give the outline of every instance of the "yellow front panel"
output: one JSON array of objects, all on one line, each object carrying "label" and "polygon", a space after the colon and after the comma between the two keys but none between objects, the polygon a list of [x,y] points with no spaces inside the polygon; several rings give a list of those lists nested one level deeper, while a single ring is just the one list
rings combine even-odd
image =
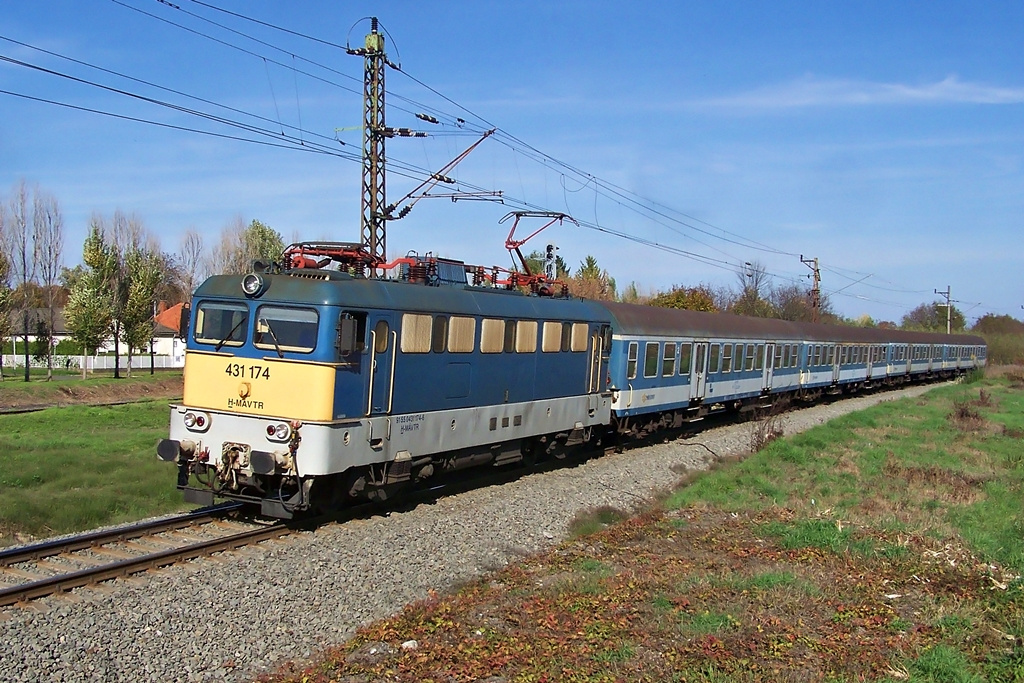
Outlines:
[{"label": "yellow front panel", "polygon": [[335,368],[330,365],[270,359],[242,358],[226,354],[190,351],[186,353],[183,403],[190,407],[310,421],[331,421],[334,395]]}]

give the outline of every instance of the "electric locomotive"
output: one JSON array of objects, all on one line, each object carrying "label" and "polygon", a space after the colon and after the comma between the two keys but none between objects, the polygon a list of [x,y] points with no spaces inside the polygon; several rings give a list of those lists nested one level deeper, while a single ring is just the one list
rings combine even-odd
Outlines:
[{"label": "electric locomotive", "polygon": [[[574,444],[597,438],[610,421],[611,399],[607,376],[610,348],[610,315],[594,302],[564,297],[527,295],[513,289],[483,286],[486,278],[459,262],[414,256],[393,264],[397,280],[360,277],[359,245],[303,244],[289,248],[282,267],[264,266],[246,276],[211,276],[194,293],[189,324],[182,403],[171,407],[170,435],[157,446],[160,458],[178,462],[178,485],[191,503],[210,504],[217,497],[258,504],[265,515],[283,517],[362,499],[383,500],[410,484],[446,470],[489,464],[497,465],[559,453]],[[334,259],[348,265],[343,269],[322,268]]]}]

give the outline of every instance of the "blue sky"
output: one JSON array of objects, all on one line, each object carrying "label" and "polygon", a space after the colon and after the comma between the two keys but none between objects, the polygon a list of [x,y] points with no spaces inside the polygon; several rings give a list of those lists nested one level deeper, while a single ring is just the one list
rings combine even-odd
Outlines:
[{"label": "blue sky", "polygon": [[[779,283],[810,284],[799,256],[820,258],[823,288],[840,314],[894,320],[948,286],[970,320],[986,312],[1022,317],[1024,202],[1024,4],[1018,2],[735,2],[325,2],[101,0],[0,2],[0,55],[132,93],[286,132],[341,154],[359,154],[362,62],[341,50],[230,16],[211,5],[334,43],[360,45],[374,14],[388,32],[388,54],[406,73],[387,71],[388,124],[430,130],[432,138],[388,141],[388,160],[415,169],[438,169],[494,124],[504,133],[486,141],[452,173],[463,189],[502,190],[507,203],[425,199],[404,219],[389,224],[389,256],[427,251],[484,265],[509,265],[502,215],[523,205],[570,212],[582,224],[554,226],[525,247],[539,249],[552,240],[572,266],[591,253],[621,286],[634,280],[642,291],[701,283],[734,285],[743,262],[761,262]],[[207,136],[0,94],[0,197],[22,178],[54,194],[63,206],[67,235],[64,263],[77,264],[90,215],[135,212],[167,251],[176,252],[185,229],[195,226],[211,245],[235,217],[262,220],[290,239],[358,240],[360,165],[348,158]],[[0,90],[192,129],[257,138],[209,120],[0,60]],[[464,118],[466,126],[424,124],[412,116],[417,110]],[[399,199],[416,183],[396,174],[388,179],[389,200]],[[88,64],[146,81],[149,85],[92,69]],[[80,65],[33,48],[80,60]]]}]

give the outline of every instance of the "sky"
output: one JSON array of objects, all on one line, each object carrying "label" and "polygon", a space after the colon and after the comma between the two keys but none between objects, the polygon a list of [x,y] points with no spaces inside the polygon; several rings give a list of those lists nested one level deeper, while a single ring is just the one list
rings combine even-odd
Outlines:
[{"label": "sky", "polygon": [[[428,190],[449,196],[421,199],[404,219],[388,222],[388,257],[427,252],[476,264],[508,266],[506,213],[524,208],[566,212],[578,222],[555,223],[523,246],[526,252],[554,243],[570,267],[592,254],[622,289],[632,281],[645,294],[679,285],[738,286],[749,263],[764,268],[776,285],[810,286],[811,268],[800,259],[819,259],[822,289],[840,315],[896,321],[921,303],[942,302],[946,287],[969,322],[986,313],[1024,317],[1024,2],[653,2],[526,0],[511,2],[188,0],[0,0],[0,199],[8,201],[21,180],[57,197],[65,221],[64,265],[76,266],[91,217],[134,213],[167,252],[178,252],[185,230],[196,228],[209,250],[227,225],[258,218],[290,240],[359,241],[363,61],[341,48],[362,46],[371,16],[379,17],[393,69],[386,69],[386,123],[429,133],[429,137],[388,139],[388,201],[397,201],[493,128],[498,129],[447,175],[458,182]],[[526,237],[544,222],[521,222],[515,236]],[[415,113],[435,115],[438,125],[418,120]]]}]

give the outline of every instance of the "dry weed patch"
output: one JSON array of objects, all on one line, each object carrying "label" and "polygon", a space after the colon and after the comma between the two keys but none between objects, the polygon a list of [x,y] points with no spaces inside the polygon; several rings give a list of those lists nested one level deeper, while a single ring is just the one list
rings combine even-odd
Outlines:
[{"label": "dry weed patch", "polygon": [[[790,545],[762,532],[769,525],[787,527],[799,523],[793,512],[779,508],[753,516],[687,509],[674,513],[650,513],[606,529],[592,538],[575,540],[464,588],[458,595],[434,598],[409,606],[398,616],[364,627],[350,643],[330,653],[319,667],[286,674],[282,680],[314,682],[339,681],[676,681],[710,666],[723,675],[758,681],[820,680],[841,674],[849,680],[876,679],[901,657],[939,645],[955,625],[954,641],[979,649],[1006,650],[1007,643],[992,629],[991,616],[981,610],[945,612],[943,605],[987,600],[994,580],[990,568],[957,549],[941,547],[921,537],[899,537],[906,552],[899,557],[831,551],[810,545]],[[876,545],[887,541],[886,535],[856,529],[850,538],[871,537]],[[601,543],[601,560],[594,559],[595,541]]]}]

